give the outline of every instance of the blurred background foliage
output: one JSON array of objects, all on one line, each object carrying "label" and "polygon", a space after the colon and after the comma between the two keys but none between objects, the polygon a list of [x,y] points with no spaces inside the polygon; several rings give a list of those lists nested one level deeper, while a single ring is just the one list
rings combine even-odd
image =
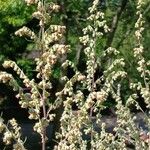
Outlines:
[{"label": "blurred background foliage", "polygon": [[7,58],[8,59],[10,59],[17,60],[26,49],[28,41],[25,41],[27,40],[15,36],[14,33],[17,29],[18,29],[23,25],[30,24],[31,18],[31,13],[33,12],[34,8],[32,7],[26,7],[25,2],[21,0],[4,0],[6,1],[0,0],[0,22],[0,44],[1,42],[0,51],[0,62],[2,63],[3,60]]},{"label": "blurred background foliage", "polygon": [[[0,69],[3,70],[2,66],[2,62],[7,59],[15,60],[18,64],[30,78],[34,77],[35,73],[34,69],[35,65],[33,59],[35,57],[38,55],[38,51],[36,50],[34,45],[28,39],[20,38],[14,35],[14,32],[24,25],[35,31],[35,33],[38,28],[38,21],[32,18],[32,13],[36,8],[33,6],[26,6],[24,0],[0,0],[0,51]],[[132,51],[135,46],[134,37],[134,25],[137,19],[136,12],[136,0],[100,0],[99,9],[105,13],[106,19],[111,30],[111,33],[98,40],[97,45],[97,58],[102,54],[100,53],[110,46],[115,48],[120,51],[120,57],[124,57],[126,64],[125,70],[129,73],[130,81],[141,80],[140,77],[135,68],[135,63],[133,59],[133,51]],[[91,0],[54,0],[53,2],[60,4],[61,8],[59,14],[53,15],[53,19],[50,21],[54,24],[62,24],[66,26],[67,30],[65,36],[65,43],[71,45],[71,53],[68,54],[68,58],[76,64],[80,71],[84,71],[85,67],[84,68],[86,59],[83,52],[83,47],[79,41],[79,37],[83,35],[82,30],[87,24],[86,19],[88,15],[88,8],[91,4]],[[145,30],[143,36],[143,44],[145,48],[145,58],[150,61],[150,26],[149,28],[150,20],[150,0],[145,0],[145,4],[143,7],[143,11],[145,22]],[[53,73],[53,79],[58,80],[57,84],[59,84],[59,78],[61,75],[59,67],[55,66]],[[8,88],[0,84],[0,95],[3,99],[5,91],[10,92]],[[127,86],[128,83],[124,83],[124,93],[128,95],[129,90]],[[100,71],[96,73],[102,73],[102,72],[106,66],[101,66]],[[68,67],[67,74],[70,75],[72,71]],[[51,2],[53,0],[47,0],[47,2]],[[112,106],[109,103],[108,106]]]}]

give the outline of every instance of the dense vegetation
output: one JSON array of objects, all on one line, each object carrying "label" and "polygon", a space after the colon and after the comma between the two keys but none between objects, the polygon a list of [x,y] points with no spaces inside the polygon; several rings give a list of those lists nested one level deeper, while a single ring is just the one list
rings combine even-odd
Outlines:
[{"label": "dense vegetation", "polygon": [[[0,67],[3,72],[0,73],[0,79],[2,82],[1,86],[0,84],[2,99],[6,93],[12,93],[7,95],[6,101],[10,101],[10,97],[14,96],[18,93],[16,97],[20,99],[19,104],[28,110],[29,118],[37,121],[33,129],[41,135],[42,143],[42,149],[45,150],[46,136],[46,129],[51,120],[55,123],[53,137],[58,143],[53,149],[106,149],[104,148],[121,149],[126,148],[126,136],[128,136],[130,144],[137,149],[148,149],[150,144],[146,141],[142,141],[140,137],[142,131],[135,125],[136,119],[134,115],[135,111],[143,112],[146,116],[144,119],[149,127],[149,116],[144,112],[149,111],[150,93],[149,88],[150,80],[150,46],[149,42],[150,38],[150,30],[149,26],[150,20],[150,4],[149,0],[137,1],[124,0],[120,1],[116,0],[99,0],[92,1],[86,0],[60,0],[54,1],[48,0],[46,1],[26,0],[26,3],[22,1],[13,0],[9,1],[0,1],[1,12],[0,13],[1,18],[0,27],[0,40],[1,44],[0,51],[0,62],[6,61]],[[96,124],[99,125],[102,112],[106,108],[111,108],[113,107],[117,116],[117,125],[114,131],[115,134],[105,132],[105,124],[100,125],[101,133],[97,132],[93,126],[93,115],[96,119]],[[2,130],[6,129],[3,140],[6,144],[10,144],[12,139],[17,142],[13,145],[14,149],[24,149],[24,144],[20,137],[20,129],[16,130],[19,126],[14,119],[8,122],[15,132],[8,130],[6,125],[1,121]],[[9,86],[2,84],[7,83],[12,86],[15,93],[12,92]],[[90,141],[83,138],[84,134],[90,137]],[[5,133],[9,133],[9,138]],[[16,73],[12,72],[11,67]]]}]

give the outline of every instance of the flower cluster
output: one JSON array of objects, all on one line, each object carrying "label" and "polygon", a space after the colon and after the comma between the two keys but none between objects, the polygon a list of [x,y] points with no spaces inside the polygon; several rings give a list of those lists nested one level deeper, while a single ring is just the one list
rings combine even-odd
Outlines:
[{"label": "flower cluster", "polygon": [[93,1],[93,4],[89,9],[90,16],[86,19],[89,21],[89,25],[85,28],[83,30],[84,36],[80,38],[81,43],[83,43],[86,47],[84,51],[87,57],[87,63],[86,61],[87,67],[87,87],[90,92],[92,90],[94,85],[93,86],[94,74],[97,67],[96,52],[96,43],[98,38],[102,37],[103,33],[103,32],[100,32],[100,29],[103,28],[105,33],[106,32],[108,32],[108,27],[106,23],[106,20],[104,20],[104,13],[100,12],[98,9],[99,2],[100,1],[97,0]]},{"label": "flower cluster", "polygon": [[32,4],[36,4],[39,0],[25,0],[25,2],[26,2],[28,6]]},{"label": "flower cluster", "polygon": [[60,5],[58,5],[54,3],[50,3],[49,8],[51,12],[59,12],[60,8]]},{"label": "flower cluster", "polygon": [[0,80],[2,83],[6,83],[12,79],[14,77],[12,75],[5,72],[0,72]]},{"label": "flower cluster", "polygon": [[33,127],[34,131],[38,132],[42,137],[44,131],[43,128],[43,127],[46,128],[47,127],[49,122],[47,121],[49,120],[45,120],[43,119],[39,121],[40,122],[35,123],[34,128]]},{"label": "flower cluster", "polygon": [[4,133],[3,142],[7,145],[11,144],[11,141],[13,137],[12,133],[9,131],[7,131]]},{"label": "flower cluster", "polygon": [[142,34],[144,30],[144,21],[142,11],[143,1],[139,0],[138,0],[137,11],[138,20],[137,21],[135,24],[135,30],[136,28],[135,34],[137,45],[135,49],[134,47],[134,56],[137,60],[137,65],[138,65],[137,69],[140,74],[141,78],[143,78],[144,84],[145,85],[141,85],[138,90],[140,90],[140,93],[144,99],[145,103],[147,104],[147,108],[150,108],[150,104],[149,106],[150,100],[150,93],[149,95],[150,91],[149,84],[150,78],[149,80],[150,74],[150,70],[148,69],[149,63],[149,61],[145,60],[143,53],[144,55],[144,47],[142,43]]},{"label": "flower cluster", "polygon": [[30,37],[32,39],[36,39],[36,36],[34,32],[32,31],[27,27],[23,26],[23,27],[15,32],[15,35],[17,35],[21,37],[24,36]]},{"label": "flower cluster", "polygon": [[[21,138],[21,127],[19,126],[14,118],[8,121],[10,122],[7,123],[7,127],[5,124],[2,118],[0,118],[0,133],[3,133],[4,137],[3,135],[3,142],[7,145],[13,144],[13,150],[26,150],[23,144],[24,144],[24,143]],[[11,126],[11,128],[9,131],[8,127]]]}]

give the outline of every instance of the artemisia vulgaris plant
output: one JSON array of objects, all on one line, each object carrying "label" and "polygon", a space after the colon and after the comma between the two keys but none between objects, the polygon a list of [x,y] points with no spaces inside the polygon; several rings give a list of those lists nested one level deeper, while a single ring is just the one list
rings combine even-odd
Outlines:
[{"label": "artemisia vulgaris plant", "polygon": [[[137,0],[137,9],[136,14],[138,19],[135,25],[135,36],[136,44],[133,50],[133,57],[137,62],[136,67],[143,82],[131,82],[129,85],[131,95],[128,96],[125,103],[123,103],[123,94],[121,93],[124,82],[122,81],[126,81],[129,75],[125,70],[125,63],[124,58],[120,57],[119,52],[114,47],[110,47],[105,50],[98,50],[102,52],[98,56],[96,52],[97,46],[97,42],[104,36],[109,33],[110,30],[105,19],[105,14],[98,8],[101,4],[99,0],[94,0],[91,7],[88,9],[89,13],[89,17],[87,19],[87,26],[83,30],[83,36],[79,38],[81,43],[84,45],[84,51],[86,58],[86,67],[84,73],[80,72],[73,62],[66,60],[61,67],[65,68],[69,66],[74,70],[74,74],[70,80],[67,76],[62,77],[65,83],[61,91],[56,93],[56,99],[53,103],[49,102],[50,96],[50,90],[52,86],[50,79],[54,65],[59,59],[63,55],[70,51],[70,45],[65,45],[62,41],[66,28],[65,26],[57,25],[47,25],[47,20],[51,19],[51,13],[55,13],[59,11],[60,7],[59,5],[52,3],[49,4],[48,11],[44,0],[26,0],[27,5],[35,4],[38,10],[31,15],[39,20],[39,25],[40,29],[38,35],[25,26],[14,33],[19,36],[25,36],[31,39],[40,51],[40,57],[36,58],[36,66],[37,78],[39,82],[35,79],[30,80],[18,66],[14,61],[5,61],[3,65],[6,68],[11,68],[16,72],[27,88],[30,88],[30,94],[23,91],[23,90],[12,75],[5,72],[0,72],[0,81],[8,84],[13,87],[13,89],[19,93],[15,96],[19,99],[19,103],[22,108],[28,109],[30,119],[36,120],[34,127],[34,131],[38,132],[41,136],[42,146],[42,150],[46,149],[47,136],[46,129],[50,122],[54,119],[55,115],[53,110],[63,106],[63,112],[60,121],[60,132],[56,133],[57,144],[52,148],[56,150],[85,150],[89,149],[94,150],[123,150],[128,149],[127,143],[130,143],[137,150],[146,150],[150,149],[150,132],[144,133],[145,139],[142,137],[143,132],[136,123],[137,118],[135,114],[131,112],[130,105],[134,106],[142,112],[144,113],[145,124],[150,128],[150,118],[142,109],[136,100],[138,97],[137,90],[139,91],[149,110],[150,106],[150,69],[149,71],[150,61],[144,58],[144,47],[142,43],[142,34],[144,30],[144,21],[142,13],[142,7],[145,3],[141,0]],[[14,141],[13,149],[18,150],[25,150],[24,142],[21,138],[20,128],[14,118],[7,123],[13,127],[9,129],[9,126],[4,124],[1,118],[0,125],[0,132],[4,132],[3,141],[7,145]],[[101,112],[104,108],[103,103],[111,97],[116,101],[115,112],[117,118],[116,125],[112,133],[108,132],[106,129],[106,123],[101,120]],[[95,78],[95,74],[98,67],[102,68],[101,62],[106,56],[111,59],[105,61],[105,69],[99,78]],[[75,112],[72,108],[72,105],[76,105],[77,109]]]},{"label": "artemisia vulgaris plant", "polygon": [[[24,36],[30,38],[34,42],[36,46],[40,51],[40,57],[35,59],[36,63],[36,68],[38,83],[34,79],[30,80],[18,66],[15,62],[8,60],[3,63],[4,68],[12,68],[18,75],[28,89],[30,89],[30,93],[24,92],[23,88],[19,86],[19,85],[13,76],[5,72],[0,72],[0,79],[3,83],[7,83],[13,87],[14,91],[16,91],[19,93],[15,96],[19,99],[19,103],[22,108],[28,109],[29,115],[29,119],[36,120],[34,127],[34,131],[38,132],[41,136],[42,150],[46,150],[46,143],[47,139],[46,132],[46,128],[56,115],[50,112],[58,106],[56,104],[52,105],[49,101],[50,94],[49,91],[52,87],[50,79],[52,73],[53,67],[57,61],[60,57],[68,52],[70,48],[68,45],[61,44],[61,41],[65,32],[65,26],[57,25],[49,25],[45,24],[51,19],[51,13],[59,12],[60,6],[51,2],[47,9],[45,2],[43,1],[30,0],[26,0],[27,5],[33,4],[37,7],[37,11],[32,14],[33,17],[39,20],[39,25],[40,29],[38,34],[35,33],[27,27],[25,26],[15,32],[16,35],[21,37]],[[17,142],[13,146],[14,150],[25,149],[23,146],[23,141],[20,140],[20,128],[15,133],[3,126],[1,121],[1,132],[3,128],[4,134],[3,140],[6,144],[10,144],[13,139]],[[10,123],[15,120],[13,119]],[[16,128],[17,125],[13,127]],[[47,13],[48,10],[50,13]],[[48,105],[48,109],[46,108]]]}]

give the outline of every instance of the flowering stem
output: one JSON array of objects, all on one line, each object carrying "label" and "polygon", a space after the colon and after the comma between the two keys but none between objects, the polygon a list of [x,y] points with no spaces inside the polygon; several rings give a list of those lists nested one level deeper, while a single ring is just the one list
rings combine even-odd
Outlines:
[{"label": "flowering stem", "polygon": [[[44,125],[43,127],[42,131],[43,129],[42,136],[42,150],[45,150],[46,148],[46,127]],[[46,112],[45,103],[45,99],[44,98],[42,99],[43,103],[43,107],[42,105],[43,109],[43,114],[45,120],[46,118]],[[43,92],[44,94],[44,91]]]},{"label": "flowering stem", "polygon": [[[45,81],[46,83],[44,73],[42,76],[43,86],[42,100],[41,98],[42,102],[43,116],[43,117],[45,121],[47,117],[46,110],[45,99],[46,101],[45,91],[46,93],[45,88]],[[45,125],[42,125],[42,138],[41,136],[42,140],[42,150],[46,150],[46,129]],[[41,45],[42,53],[44,53],[44,22],[45,21],[41,20],[41,29],[42,33],[41,31],[42,36],[41,39],[42,37],[41,41]],[[43,6],[42,12],[44,16],[44,11],[43,13],[44,7],[44,0],[42,0],[42,8]]]}]

